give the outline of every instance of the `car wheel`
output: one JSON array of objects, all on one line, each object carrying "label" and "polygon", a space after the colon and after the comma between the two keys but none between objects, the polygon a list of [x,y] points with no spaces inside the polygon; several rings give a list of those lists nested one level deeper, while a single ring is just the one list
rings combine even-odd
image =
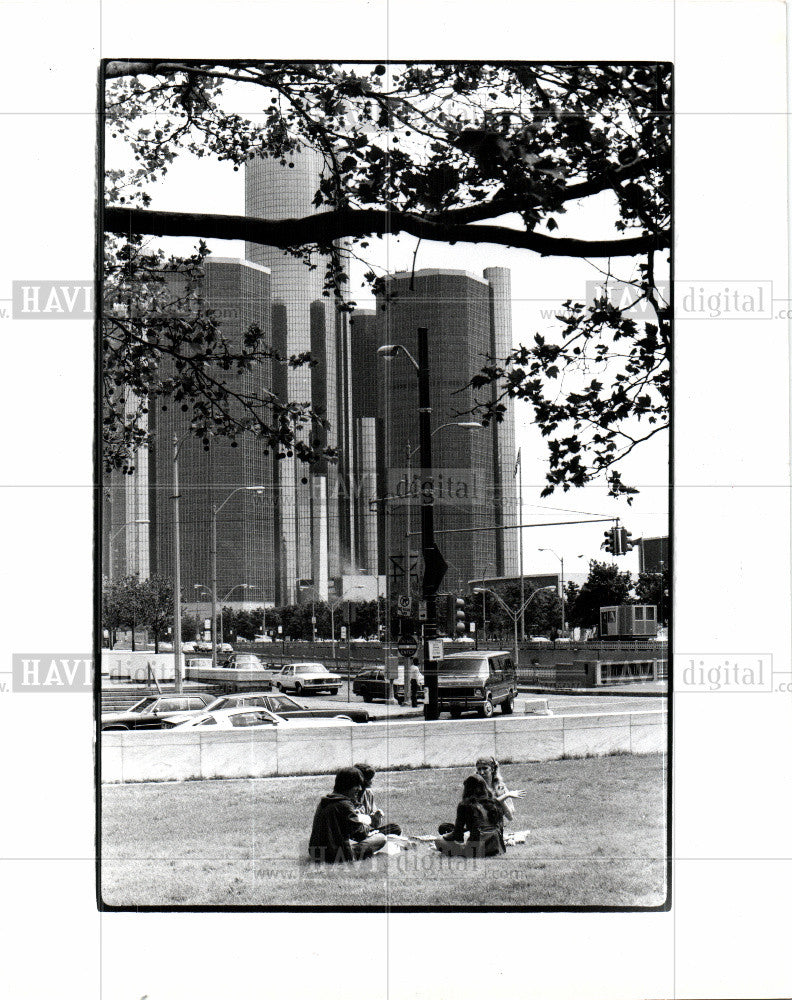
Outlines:
[{"label": "car wheel", "polygon": [[370,703],[374,700],[372,696],[369,694],[365,694],[361,697],[363,697],[364,702]]},{"label": "car wheel", "polygon": [[494,712],[494,706],[490,697],[488,696],[486,700],[482,706],[479,710],[479,714],[486,718],[491,718]]},{"label": "car wheel", "polygon": [[283,688],[281,683],[276,681],[273,685],[275,689],[279,691],[283,691]]},{"label": "car wheel", "polygon": [[502,704],[501,708],[502,714],[507,715],[513,714],[514,708],[514,696],[510,693]]},{"label": "car wheel", "polygon": [[302,683],[297,682],[296,681],[294,691],[295,689],[295,694],[300,695],[302,692],[303,688],[301,684]]},{"label": "car wheel", "polygon": [[337,688],[333,688],[329,690],[330,695],[335,695],[337,694],[339,689]]},{"label": "car wheel", "polygon": [[129,731],[129,727],[125,725],[108,725],[110,726],[102,727],[102,731]]},{"label": "car wheel", "polygon": [[452,719],[458,719],[462,716],[462,711],[459,707],[454,707],[450,709],[450,715]]},{"label": "car wheel", "polygon": [[439,717],[439,711],[435,709],[431,709],[429,705],[425,703],[424,708],[424,716],[425,720],[430,721],[436,721]]}]

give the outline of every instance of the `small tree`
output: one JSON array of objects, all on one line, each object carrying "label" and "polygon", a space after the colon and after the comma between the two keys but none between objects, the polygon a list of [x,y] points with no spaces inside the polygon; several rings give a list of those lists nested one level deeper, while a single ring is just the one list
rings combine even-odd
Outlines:
[{"label": "small tree", "polygon": [[639,573],[635,588],[637,600],[641,603],[655,605],[657,609],[658,623],[662,625],[668,625],[672,603],[671,589],[672,585],[669,571],[666,566],[661,573]]},{"label": "small tree", "polygon": [[527,634],[536,634],[555,638],[561,625],[561,601],[557,594],[548,590],[544,590],[532,599],[525,610],[525,626]]},{"label": "small tree", "polygon": [[159,642],[166,634],[173,620],[174,611],[173,592],[173,584],[171,580],[160,576],[152,576],[138,585],[138,597],[140,608],[140,621],[150,629],[153,636],[155,647],[155,652],[159,653]]},{"label": "small tree", "polygon": [[119,580],[114,581],[110,584],[106,593],[106,605],[108,609],[109,618],[113,623],[112,628],[129,628],[131,632],[131,649],[135,651],[135,629],[144,624],[144,615],[141,597],[141,584],[137,575],[129,575]]},{"label": "small tree", "polygon": [[602,563],[592,560],[588,578],[575,596],[574,603],[568,608],[568,616],[570,623],[576,626],[589,628],[596,627],[599,621],[599,611],[601,607],[632,603],[631,593],[633,584],[630,572],[620,572],[618,565]]}]

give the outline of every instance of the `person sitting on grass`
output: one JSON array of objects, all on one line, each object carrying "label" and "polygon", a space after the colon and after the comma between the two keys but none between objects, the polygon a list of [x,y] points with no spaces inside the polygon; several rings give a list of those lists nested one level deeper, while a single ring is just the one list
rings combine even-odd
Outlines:
[{"label": "person sitting on grass", "polygon": [[502,778],[497,760],[493,757],[480,757],[475,763],[476,771],[485,781],[492,797],[503,806],[503,820],[511,820],[514,816],[514,805],[512,800],[523,797],[522,790],[509,791]]},{"label": "person sitting on grass", "polygon": [[360,820],[357,802],[363,788],[364,780],[359,770],[353,767],[345,767],[336,773],[333,792],[321,798],[315,813],[308,848],[309,858],[315,862],[334,863],[355,861],[368,857],[383,847],[387,843],[385,835]]},{"label": "person sitting on grass", "polygon": [[371,787],[376,771],[372,766],[366,763],[357,763],[353,766],[361,773],[364,783],[358,806],[358,811],[364,824],[369,818],[372,830],[377,830],[383,834],[390,834],[401,835],[401,827],[394,823],[384,823],[385,815],[376,805]]},{"label": "person sitting on grass", "polygon": [[[456,822],[451,830],[435,840],[435,845],[441,853],[455,857],[480,857],[497,855],[505,853],[503,834],[503,805],[493,798],[483,778],[477,774],[464,779],[463,796],[457,808]],[[465,842],[465,832],[470,835]]]}]

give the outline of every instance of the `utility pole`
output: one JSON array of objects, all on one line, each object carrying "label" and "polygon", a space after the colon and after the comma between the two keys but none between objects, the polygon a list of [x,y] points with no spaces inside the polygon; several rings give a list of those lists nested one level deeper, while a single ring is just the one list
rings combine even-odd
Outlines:
[{"label": "utility pole", "polygon": [[212,569],[211,592],[212,603],[211,622],[212,662],[212,667],[217,669],[217,649],[218,645],[217,638],[217,516],[218,510],[217,503],[213,500],[212,505],[211,548],[211,563]]},{"label": "utility pole", "polygon": [[437,719],[439,714],[438,685],[438,660],[435,656],[438,632],[436,596],[443,578],[448,567],[435,543],[434,533],[431,434],[431,403],[429,369],[428,328],[418,328],[418,361],[402,344],[389,344],[379,347],[377,353],[384,357],[392,358],[402,351],[416,370],[418,386],[419,448],[421,472],[432,482],[432,488],[421,499],[420,535],[424,567],[421,595],[425,610],[423,633],[424,671],[427,698],[424,708],[424,717],[429,720]]},{"label": "utility pole", "polygon": [[178,436],[174,433],[173,472],[174,530],[174,575],[173,592],[174,614],[173,639],[174,657],[174,687],[177,694],[182,692],[182,645],[181,622],[181,590],[180,567],[180,524],[178,454],[180,444]]},{"label": "utility pole", "polygon": [[428,696],[424,716],[431,721],[439,717],[438,676],[438,661],[432,656],[438,638],[436,594],[447,566],[435,543],[434,530],[434,492],[431,438],[431,406],[429,368],[428,328],[418,328],[418,363],[417,368],[419,416],[419,450],[422,475],[428,476],[432,486],[427,496],[421,496],[421,538],[424,567],[422,586],[422,597],[425,603],[426,615],[424,626],[424,674]]},{"label": "utility pole", "polygon": [[[517,469],[519,466],[519,479],[517,479],[517,484],[519,503],[519,523],[520,527],[518,536],[519,554],[520,592],[520,601],[521,605],[525,605],[525,589],[523,555],[523,532],[522,528],[523,520],[522,472],[521,447],[518,451],[517,460],[515,464],[515,479],[517,475]],[[524,618],[521,615],[520,624],[520,638],[523,642],[525,638]]]}]

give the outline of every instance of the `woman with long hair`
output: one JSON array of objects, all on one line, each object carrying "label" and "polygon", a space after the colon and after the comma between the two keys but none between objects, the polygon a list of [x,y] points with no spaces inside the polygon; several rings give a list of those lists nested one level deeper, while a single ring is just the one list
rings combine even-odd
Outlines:
[{"label": "woman with long hair", "polygon": [[[436,839],[435,845],[442,854],[457,857],[480,857],[497,855],[505,853],[502,829],[503,816],[502,805],[491,795],[483,778],[477,774],[464,779],[462,799],[457,808],[456,822],[450,831]],[[465,842],[465,833],[470,834]]]},{"label": "woman with long hair", "polygon": [[523,797],[522,790],[509,791],[501,775],[498,761],[493,757],[480,757],[475,764],[477,774],[484,780],[490,793],[495,800],[501,804],[504,820],[511,820],[514,815],[514,799]]}]

